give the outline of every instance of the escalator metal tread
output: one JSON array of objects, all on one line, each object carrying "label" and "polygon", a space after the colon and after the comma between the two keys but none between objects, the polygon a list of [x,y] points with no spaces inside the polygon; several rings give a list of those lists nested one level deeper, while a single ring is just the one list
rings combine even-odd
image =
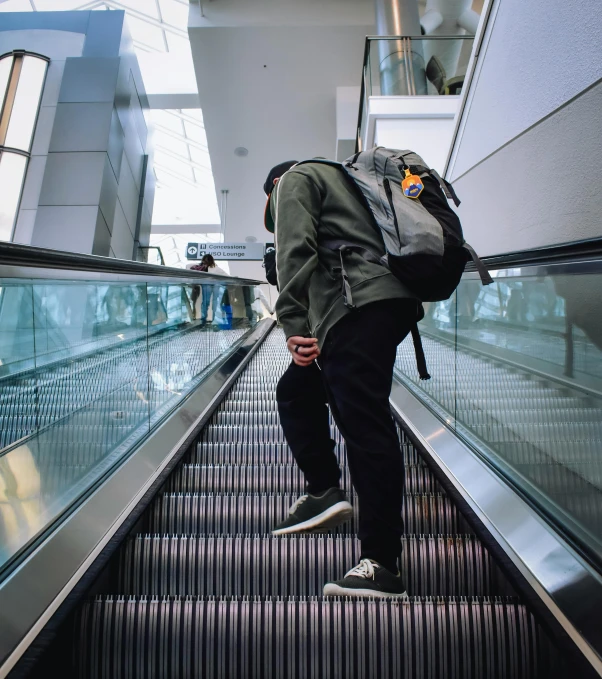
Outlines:
[{"label": "escalator metal tread", "polygon": [[[209,594],[220,595],[299,595],[308,596],[320,594],[325,580],[344,576],[343,564],[357,563],[360,554],[359,543],[355,537],[323,536],[300,536],[280,538],[251,535],[234,537],[158,535],[138,535],[128,543],[121,556],[119,583],[119,592],[141,595]],[[488,553],[474,536],[451,535],[447,536],[409,536],[403,538],[402,567],[409,593],[419,596],[511,596],[515,593],[492,561]]]},{"label": "escalator metal tread", "polygon": [[94,679],[142,677],[181,679],[192,677],[219,677],[223,679],[376,679],[534,679],[551,676],[554,660],[549,644],[524,606],[507,600],[440,599],[393,601],[304,598],[199,598],[189,597],[100,597],[85,605],[78,628],[79,676]]},{"label": "escalator metal tread", "polygon": [[[77,675],[83,679],[201,678],[212,679],[531,679],[556,676],[557,656],[543,632],[450,499],[446,496],[405,432],[399,429],[406,479],[402,565],[411,599],[357,600],[319,597],[324,581],[341,576],[359,557],[355,520],[329,534],[275,537],[269,533],[303,490],[303,480],[280,430],[274,396],[278,377],[289,365],[282,333],[272,332],[241,375],[146,514],[142,524],[145,531],[124,542],[111,577],[111,591],[85,603],[74,624]],[[344,441],[332,425],[344,487],[350,488]],[[511,376],[507,380],[508,390],[520,383]]]},{"label": "escalator metal tread", "polygon": [[[180,493],[204,492],[209,493],[271,493],[279,491],[285,493],[304,493],[304,478],[298,466],[294,464],[260,465],[214,465],[184,464],[169,480],[166,488],[167,492]],[[440,492],[441,488],[427,467],[420,465],[405,465],[405,490],[411,494]],[[342,466],[341,487],[350,492],[351,484],[347,466]]]},{"label": "escalator metal tread", "polygon": [[[288,515],[290,507],[298,496],[281,494],[228,494],[166,493],[159,496],[154,503],[149,516],[149,531],[157,533],[193,534],[213,533],[226,534],[267,534]],[[472,532],[470,527],[447,496],[442,494],[414,495],[405,493],[402,512],[406,534],[448,534]],[[357,515],[351,521],[336,529],[340,533],[357,533]]]}]

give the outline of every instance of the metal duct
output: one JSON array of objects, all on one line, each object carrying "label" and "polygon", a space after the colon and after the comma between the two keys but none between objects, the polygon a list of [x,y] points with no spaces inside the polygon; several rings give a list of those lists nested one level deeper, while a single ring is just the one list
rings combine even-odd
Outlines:
[{"label": "metal duct", "polygon": [[[425,68],[421,45],[406,39],[397,41],[379,42],[379,65],[382,95],[415,95],[427,93],[426,87]],[[420,20],[417,0],[376,0],[376,22],[378,35],[413,36],[419,36],[421,32]]]}]

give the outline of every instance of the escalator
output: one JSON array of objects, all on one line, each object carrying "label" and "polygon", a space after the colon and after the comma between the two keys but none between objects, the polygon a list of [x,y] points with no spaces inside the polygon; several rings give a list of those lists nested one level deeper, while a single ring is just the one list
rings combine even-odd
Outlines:
[{"label": "escalator", "polygon": [[[541,292],[526,270],[499,280],[475,298],[469,273],[453,299],[429,309],[421,328],[432,381],[419,381],[410,342],[400,345],[392,397],[405,467],[404,531],[402,561],[409,597],[401,601],[323,598],[324,582],[342,577],[359,560],[356,519],[328,533],[273,538],[271,531],[303,491],[303,479],[282,436],[275,400],[276,383],[290,361],[282,333],[260,317],[253,280],[206,278],[227,291],[234,310],[229,326],[200,324],[187,296],[201,275],[145,265],[108,262],[31,250],[26,253],[29,268],[38,264],[47,279],[49,261],[80,277],[69,281],[71,307],[69,324],[59,312],[52,319],[66,345],[46,347],[38,313],[66,304],[61,281],[36,285],[34,274],[6,282],[11,267],[0,268],[0,287],[15,309],[25,296],[34,299],[32,319],[5,315],[0,333],[0,677],[36,679],[53,673],[71,679],[212,678],[429,679],[527,679],[602,676],[602,644],[598,621],[602,603],[600,462],[602,395],[599,351],[584,330],[571,328],[573,375],[569,376],[560,346],[567,308],[559,297],[539,319]],[[507,322],[508,300],[521,284],[528,321],[520,332]],[[331,423],[344,486],[356,506],[341,435]],[[104,279],[93,284],[85,277],[101,269]],[[97,302],[110,293],[113,312]]]},{"label": "escalator", "polygon": [[[449,679],[475,677],[550,677],[557,661],[546,636],[459,511],[442,490],[415,447],[400,429],[406,474],[402,563],[411,597],[404,603],[321,598],[324,581],[340,576],[359,559],[354,521],[326,535],[272,537],[269,532],[303,491],[303,484],[279,427],[274,397],[276,382],[289,361],[282,334],[272,332],[147,511],[140,530],[122,545],[111,582],[104,591],[85,603],[75,623],[78,677],[328,677],[439,677]],[[333,426],[345,487],[350,488],[343,443]]]}]

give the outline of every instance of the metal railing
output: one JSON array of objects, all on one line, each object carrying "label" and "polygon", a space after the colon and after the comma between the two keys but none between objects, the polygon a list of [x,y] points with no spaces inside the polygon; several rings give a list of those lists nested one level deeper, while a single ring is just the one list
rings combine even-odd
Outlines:
[{"label": "metal railing", "polygon": [[[165,260],[161,248],[157,246],[139,246],[137,250],[137,256],[136,261],[147,263],[165,265]],[[152,252],[155,256],[155,261],[152,261],[151,254]]]},{"label": "metal railing", "polygon": [[362,150],[362,135],[369,108],[369,98],[375,96],[426,96],[459,95],[462,90],[474,42],[474,36],[367,36],[365,45],[356,141],[356,152]]}]

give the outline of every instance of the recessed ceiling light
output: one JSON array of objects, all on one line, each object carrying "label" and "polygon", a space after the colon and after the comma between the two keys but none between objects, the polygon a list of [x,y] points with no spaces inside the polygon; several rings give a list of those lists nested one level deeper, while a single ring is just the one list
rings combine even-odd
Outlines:
[{"label": "recessed ceiling light", "polygon": [[248,156],[249,152],[247,148],[240,146],[242,147],[239,147],[235,148],[234,152],[236,156],[240,157],[244,157]]}]

